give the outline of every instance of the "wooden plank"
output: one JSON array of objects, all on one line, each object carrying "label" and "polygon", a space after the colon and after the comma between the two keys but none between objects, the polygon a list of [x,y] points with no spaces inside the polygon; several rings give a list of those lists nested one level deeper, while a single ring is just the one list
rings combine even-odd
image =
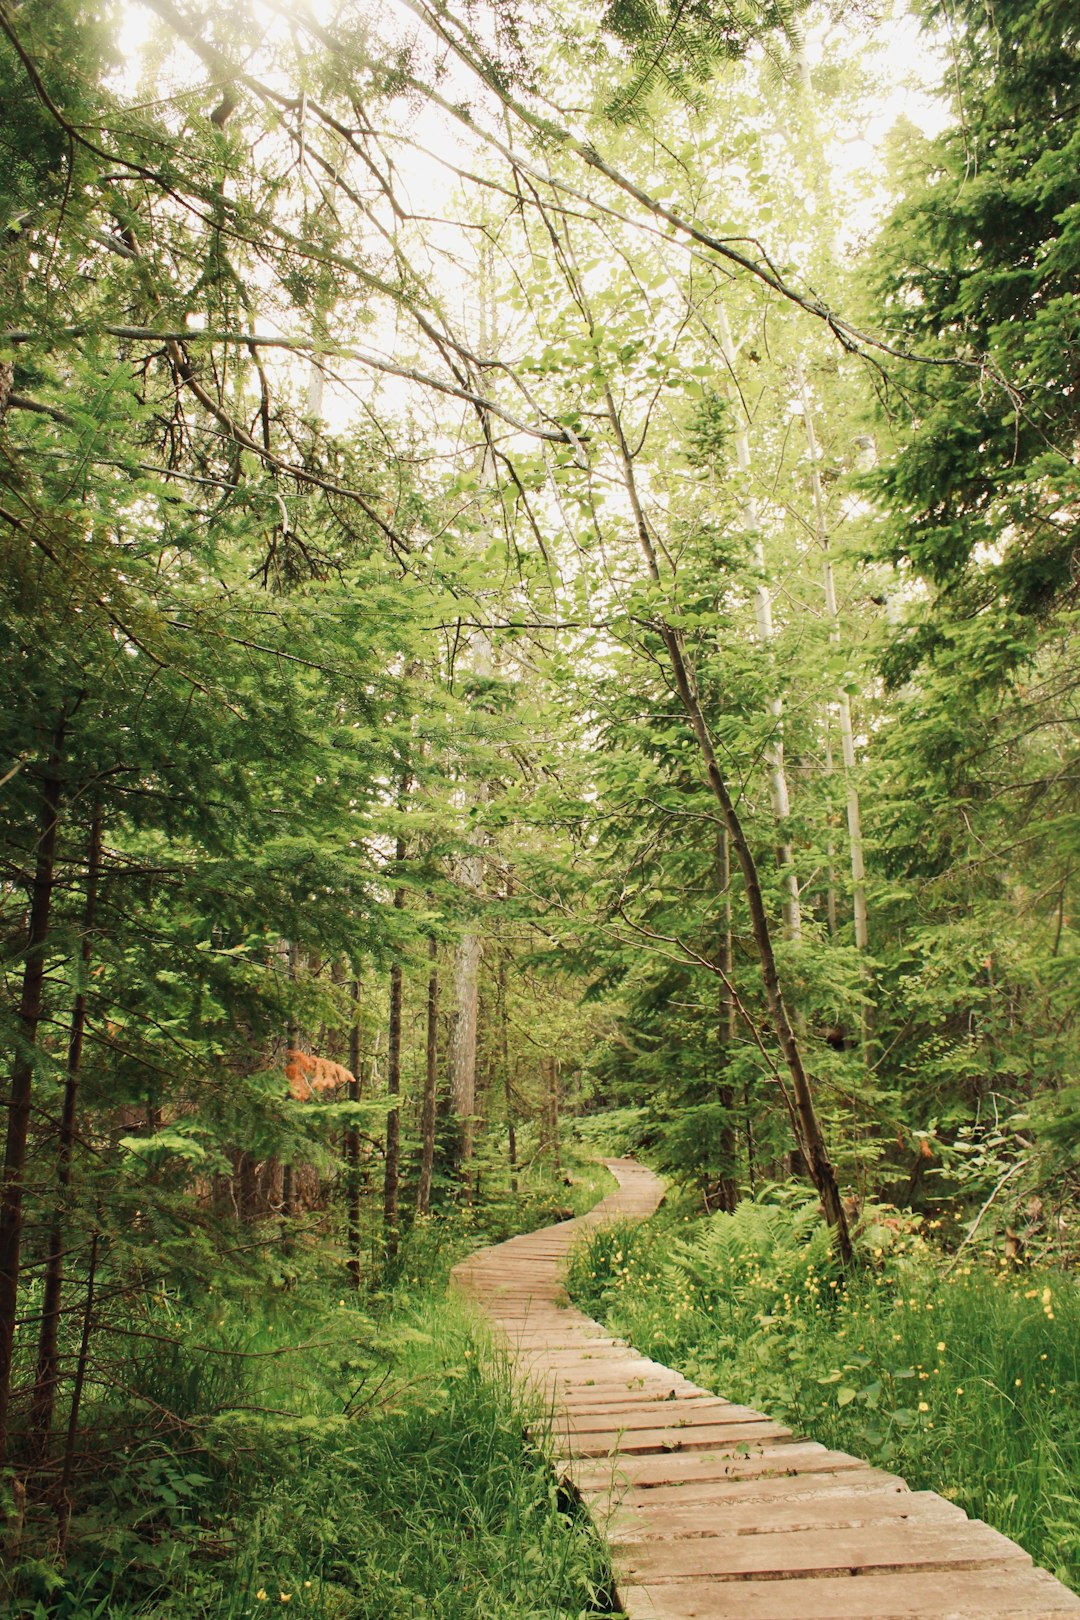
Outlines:
[{"label": "wooden plank", "polygon": [[728,1424],[764,1423],[770,1421],[752,1408],[704,1397],[684,1400],[632,1403],[622,1406],[611,1404],[603,1411],[592,1407],[579,1413],[568,1412],[568,1426],[573,1434],[585,1434],[593,1430],[610,1427],[614,1418],[628,1431],[656,1428],[672,1428],[679,1430],[707,1423]]},{"label": "wooden plank", "polygon": [[582,1494],[590,1496],[594,1514],[598,1509],[619,1510],[624,1507],[650,1512],[669,1508],[714,1507],[734,1504],[760,1508],[764,1514],[778,1504],[838,1498],[853,1500],[862,1496],[909,1491],[903,1480],[865,1466],[861,1469],[806,1471],[783,1475],[745,1475],[735,1478],[678,1481],[672,1484],[648,1486],[642,1489],[627,1488],[615,1496],[607,1486]]},{"label": "wooden plank", "polygon": [[714,1449],[719,1445],[730,1447],[746,1444],[756,1449],[763,1439],[791,1439],[793,1433],[783,1426],[760,1418],[752,1422],[692,1425],[630,1429],[613,1425],[604,1430],[584,1432],[558,1425],[559,1436],[566,1435],[575,1458],[595,1458],[612,1454],[621,1457]]},{"label": "wooden plank", "polygon": [[887,1536],[880,1526],[763,1532],[755,1535],[708,1535],[678,1539],[653,1539],[619,1544],[615,1569],[627,1568],[635,1584],[702,1576],[726,1580],[743,1580],[749,1577],[840,1576],[904,1569],[954,1569],[1016,1564],[1028,1568],[1033,1560],[1020,1547],[981,1522],[962,1517],[926,1523],[908,1518],[890,1524]]},{"label": "wooden plank", "polygon": [[619,1585],[619,1597],[628,1620],[1075,1620],[1080,1611],[1080,1600],[1042,1570],[1015,1571],[1005,1568],[952,1573],[911,1571],[898,1574],[715,1583],[698,1579],[666,1584],[628,1583]]},{"label": "wooden plank", "polygon": [[847,1454],[828,1450],[816,1442],[798,1441],[790,1443],[767,1443],[750,1449],[748,1456],[721,1449],[705,1454],[695,1452],[658,1456],[621,1456],[604,1463],[570,1459],[565,1471],[578,1490],[615,1492],[632,1485],[639,1489],[810,1472],[866,1471],[868,1464]]},{"label": "wooden plank", "polygon": [[759,1496],[746,1503],[731,1493],[720,1501],[668,1505],[649,1498],[643,1508],[624,1501],[604,1522],[604,1531],[610,1542],[689,1538],[702,1535],[751,1536],[829,1529],[856,1529],[875,1524],[887,1535],[889,1520],[936,1524],[966,1519],[962,1509],[931,1492],[910,1492],[901,1486],[888,1485],[875,1489],[848,1490],[772,1498],[764,1503]]}]

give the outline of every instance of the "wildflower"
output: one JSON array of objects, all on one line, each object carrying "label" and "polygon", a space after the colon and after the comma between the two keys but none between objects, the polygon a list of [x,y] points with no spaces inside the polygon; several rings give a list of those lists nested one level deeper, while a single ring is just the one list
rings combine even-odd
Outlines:
[{"label": "wildflower", "polygon": [[292,1593],[279,1592],[279,1597],[282,1604],[287,1603],[291,1601]]},{"label": "wildflower", "polygon": [[956,1390],[956,1394],[961,1397],[964,1393],[964,1390],[962,1386],[958,1386]]},{"label": "wildflower", "polygon": [[1052,1297],[1052,1289],[1048,1286],[1042,1289],[1041,1302],[1044,1307],[1048,1307],[1051,1303]]},{"label": "wildflower", "polygon": [[939,1353],[944,1352],[946,1348],[946,1343],[943,1341],[938,1341],[936,1348]]},{"label": "wildflower", "polygon": [[257,1601],[266,1601],[268,1595],[265,1589],[261,1588],[255,1594]]},{"label": "wildflower", "polygon": [[1022,1379],[1018,1376],[1015,1380],[1015,1387],[1021,1387],[1022,1383]]},{"label": "wildflower", "polygon": [[929,1411],[929,1404],[925,1401],[920,1401],[918,1404],[918,1410],[924,1413]]}]

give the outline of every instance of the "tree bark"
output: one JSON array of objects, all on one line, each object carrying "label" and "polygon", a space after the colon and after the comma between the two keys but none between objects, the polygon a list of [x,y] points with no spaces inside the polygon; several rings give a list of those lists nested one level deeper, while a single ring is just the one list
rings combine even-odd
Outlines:
[{"label": "tree bark", "polygon": [[[361,1280],[360,1253],[360,1137],[356,1120],[350,1122],[345,1135],[346,1187],[346,1227],[347,1267],[353,1287],[359,1289]],[[353,986],[354,1009],[349,1038],[349,1070],[353,1077],[348,1086],[349,1101],[359,1102],[361,1093],[360,1067],[361,1059],[361,1033],[359,1016],[360,982],[354,979]]]},{"label": "tree bark", "polygon": [[[777,861],[783,888],[783,910],[786,932],[793,941],[801,939],[801,907],[799,886],[789,834],[790,798],[784,751],[783,702],[775,693],[767,701],[775,727],[766,752],[769,769],[770,794],[777,831]],[[756,502],[747,486],[743,506],[744,527],[751,538],[759,578],[755,589],[755,616],[761,645],[770,653],[775,636],[771,595],[767,577],[764,547]],[[748,486],[752,466],[750,444],[744,416],[735,411],[736,464]],[[730,375],[734,376],[737,357],[725,308],[721,303],[717,313],[717,329],[722,354]]]},{"label": "tree bark", "polygon": [[[475,1134],[477,1021],[479,968],[482,954],[482,944],[478,933],[469,932],[459,941],[455,957],[452,988],[454,1009],[448,1048],[448,1065],[452,1109],[459,1132],[456,1153],[460,1174],[467,1181],[469,1177]],[[479,887],[480,857],[470,857],[463,878],[466,888]]]},{"label": "tree bark", "polygon": [[716,1198],[719,1208],[731,1213],[738,1202],[736,1103],[735,1088],[723,1072],[730,1062],[735,1032],[736,1012],[732,987],[734,963],[732,913],[730,893],[731,870],[729,837],[726,828],[720,828],[717,835],[718,886],[723,896],[723,924],[719,945],[719,963],[721,970],[718,1011],[718,1055],[722,1072],[717,1094],[725,1115],[720,1141],[720,1172],[716,1188]]},{"label": "tree bark", "polygon": [[95,1229],[92,1234],[88,1268],[87,1290],[77,1363],[69,1413],[62,1474],[58,1502],[58,1550],[60,1558],[64,1556],[71,1510],[71,1489],[79,1416],[89,1358],[89,1345],[93,1322],[96,1277],[99,1248],[99,1232]]},{"label": "tree bark", "polygon": [[416,1202],[417,1214],[429,1213],[434,1161],[438,1065],[438,1019],[439,997],[438,942],[433,934],[429,940],[429,959],[431,964],[429,972],[427,994],[426,1055],[425,1080],[420,1120],[421,1160]]},{"label": "tree bark", "polygon": [[[403,968],[399,958],[392,965],[390,979],[387,1066],[387,1088],[391,1104],[386,1121],[384,1184],[383,1193],[383,1227],[384,1251],[387,1258],[393,1261],[397,1254],[399,1243],[400,1131],[401,1059],[403,990]],[[398,911],[405,908],[405,888],[399,884],[394,893],[394,906]],[[406,849],[404,839],[399,836],[396,845],[396,858],[399,868],[405,859]]]},{"label": "tree bark", "polygon": [[497,983],[499,1010],[499,1055],[502,1072],[504,1100],[507,1126],[508,1164],[511,1193],[518,1191],[516,1122],[509,1056],[509,1022],[508,1018],[506,956],[504,951],[500,958]]},{"label": "tree bark", "polygon": [[[856,779],[856,763],[850,697],[842,686],[837,693],[837,705],[847,803],[847,820],[849,837],[854,931],[857,950],[865,954],[869,949],[869,937],[861,808]],[[823,489],[819,464],[819,450],[809,395],[800,364],[797,373],[809,457],[816,535],[822,556],[823,583],[830,638],[834,647],[841,643],[840,622],[830,550]]]},{"label": "tree bark", "polygon": [[555,1056],[545,1056],[541,1061],[542,1088],[540,1152],[550,1155],[553,1168],[557,1171],[561,1166],[560,1141],[560,1062]]},{"label": "tree bark", "polygon": [[20,1002],[18,1008],[19,1039],[12,1070],[2,1190],[0,1194],[0,1468],[6,1460],[11,1386],[11,1370],[19,1285],[26,1160],[38,1027],[42,1013],[45,959],[55,881],[55,862],[61,798],[59,770],[67,722],[60,720],[50,750],[48,765],[42,780],[35,868],[31,891],[31,909]]},{"label": "tree bark", "polygon": [[57,1156],[57,1197],[47,1251],[35,1381],[31,1407],[32,1451],[39,1460],[47,1455],[53,1420],[58,1372],[58,1335],[64,1271],[64,1231],[76,1133],[76,1116],[86,1019],[88,975],[93,952],[102,852],[102,815],[100,803],[94,803],[90,829],[82,933],[80,948],[80,980],[73,1005]]}]

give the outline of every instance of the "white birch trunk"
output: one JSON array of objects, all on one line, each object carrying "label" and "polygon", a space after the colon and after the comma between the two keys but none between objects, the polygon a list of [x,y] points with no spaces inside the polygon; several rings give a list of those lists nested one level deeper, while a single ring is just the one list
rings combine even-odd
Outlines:
[{"label": "white birch trunk", "polygon": [[[869,950],[869,940],[861,809],[855,774],[856,762],[850,700],[847,691],[841,688],[836,699],[846,791],[855,941],[860,953]],[[822,557],[824,598],[831,642],[838,646],[841,641],[841,631],[834,576],[829,549],[829,538],[819,460],[819,449],[814,425],[812,407],[800,362],[796,369],[809,455],[815,530]]]},{"label": "white birch trunk", "polygon": [[[767,702],[774,724],[773,735],[765,755],[769,769],[770,797],[777,830],[777,857],[782,873],[784,895],[783,912],[786,933],[791,940],[801,939],[801,910],[798,880],[789,835],[790,799],[784,756],[782,699],[774,694]],[[766,649],[770,649],[774,638],[772,599],[767,579],[765,554],[757,508],[749,484],[752,465],[750,445],[745,417],[736,411],[734,432],[738,465],[747,486],[743,504],[743,519],[746,530],[752,537],[754,558],[758,569],[758,580],[755,592],[755,615],[759,639]],[[717,326],[724,362],[734,375],[736,353],[726,312],[721,304],[718,314]]]}]

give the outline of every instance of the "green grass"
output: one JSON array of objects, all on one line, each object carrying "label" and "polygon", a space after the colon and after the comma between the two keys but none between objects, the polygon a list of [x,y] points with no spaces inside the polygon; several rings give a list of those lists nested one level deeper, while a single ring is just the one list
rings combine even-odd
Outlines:
[{"label": "green grass", "polygon": [[[313,1239],[297,1239],[277,1281],[186,1294],[182,1286],[157,1290],[99,1337],[97,1371],[87,1393],[84,1466],[77,1480],[66,1568],[52,1557],[53,1520],[45,1502],[34,1507],[0,1577],[0,1610],[38,1620],[200,1620],[238,1620],[278,1613],[330,1620],[409,1620],[426,1613],[443,1620],[578,1620],[610,1609],[610,1571],[605,1550],[582,1511],[562,1497],[543,1449],[543,1419],[512,1388],[506,1363],[464,1303],[444,1295],[452,1261],[513,1225],[513,1210],[497,1203],[424,1221],[406,1237],[397,1266],[358,1293],[342,1289],[336,1257]],[[599,1166],[568,1187],[539,1173],[524,1186],[516,1211],[522,1225],[540,1224],[571,1199],[587,1208],[611,1181]]]},{"label": "green grass", "polygon": [[1080,1590],[1080,1285],[1068,1274],[950,1263],[916,1228],[881,1227],[866,1236],[864,1267],[846,1279],[836,1268],[815,1212],[744,1205],[735,1217],[717,1215],[695,1222],[666,1220],[602,1230],[576,1249],[570,1285],[576,1301],[650,1354],[724,1395],[765,1410],[827,1445],[843,1448],[903,1475],[913,1487],[934,1489],[1015,1539],[1060,1578]]}]

